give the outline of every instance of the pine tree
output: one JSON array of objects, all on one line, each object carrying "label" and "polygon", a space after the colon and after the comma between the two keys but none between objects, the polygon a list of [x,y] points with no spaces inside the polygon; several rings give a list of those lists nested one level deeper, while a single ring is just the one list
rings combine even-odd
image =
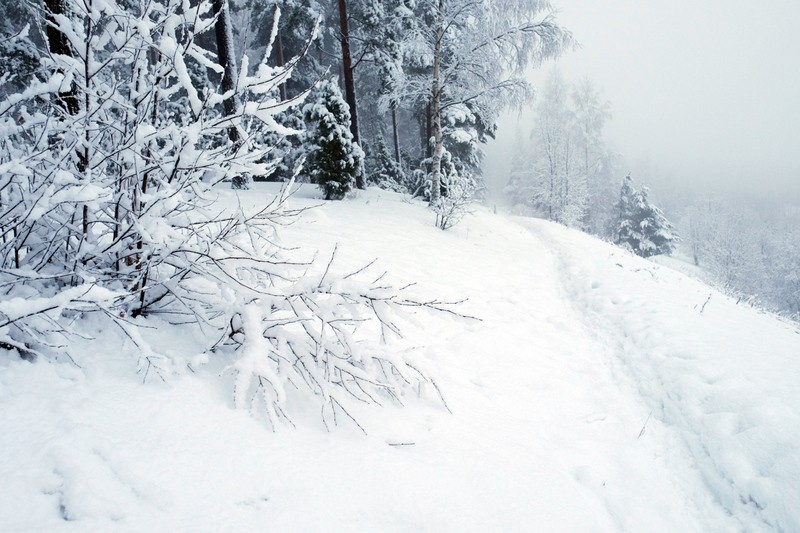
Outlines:
[{"label": "pine tree", "polygon": [[370,172],[368,179],[369,185],[376,185],[384,189],[400,192],[404,191],[405,176],[401,165],[393,158],[385,141],[383,136],[379,135],[369,151],[371,156],[368,161]]},{"label": "pine tree", "polygon": [[349,109],[336,83],[332,80],[322,80],[312,93],[312,101],[303,108],[307,126],[305,151],[307,155],[306,166],[306,174],[324,190],[326,200],[343,198],[352,187],[361,170],[364,155],[358,144],[353,142],[353,137],[349,129],[350,119]]},{"label": "pine tree", "polygon": [[615,233],[615,243],[630,250],[640,256],[645,257],[662,254],[670,254],[674,249],[679,238],[673,226],[665,217],[659,208],[649,202],[647,189],[636,190],[629,174],[623,182],[617,207],[617,223]]}]

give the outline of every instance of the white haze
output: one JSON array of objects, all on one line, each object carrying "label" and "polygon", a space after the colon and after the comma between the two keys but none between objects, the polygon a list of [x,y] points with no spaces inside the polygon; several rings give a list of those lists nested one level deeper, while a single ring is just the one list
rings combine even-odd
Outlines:
[{"label": "white haze", "polygon": [[[800,34],[795,27],[800,17],[800,3],[796,0],[772,0],[765,2],[718,0],[657,2],[636,0],[556,0],[559,21],[573,32],[581,47],[564,55],[557,66],[570,81],[589,75],[611,103],[613,116],[605,132],[610,146],[626,158],[621,172],[646,168],[659,176],[637,176],[642,180],[670,181],[674,185],[746,194],[756,192],[800,198],[800,70],[797,59],[800,48]],[[497,141],[488,147],[486,165],[490,187],[496,189],[506,183],[508,163],[515,142],[525,141],[531,126],[530,110],[511,114],[501,119]],[[547,64],[531,78],[539,84],[553,67]]]}]

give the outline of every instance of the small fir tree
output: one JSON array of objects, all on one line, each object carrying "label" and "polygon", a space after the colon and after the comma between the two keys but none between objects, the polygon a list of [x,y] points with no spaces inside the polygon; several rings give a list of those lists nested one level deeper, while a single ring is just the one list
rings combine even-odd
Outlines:
[{"label": "small fir tree", "polygon": [[392,156],[388,148],[382,135],[379,135],[370,150],[369,167],[372,171],[368,178],[369,185],[376,185],[384,189],[399,192],[403,192],[405,188],[403,185],[406,179],[402,167]]},{"label": "small fir tree", "polygon": [[307,129],[305,137],[306,163],[306,174],[324,190],[326,200],[343,198],[352,187],[357,175],[361,172],[364,155],[360,147],[353,141],[353,137],[349,129],[350,113],[337,84],[331,80],[322,80],[312,93],[312,101],[304,106],[304,113]]},{"label": "small fir tree", "polygon": [[614,242],[619,245],[632,251],[643,258],[661,254],[670,254],[674,249],[679,238],[673,226],[665,217],[659,208],[650,203],[647,196],[647,189],[636,190],[629,174],[624,180],[617,205],[617,222],[614,234]]}]

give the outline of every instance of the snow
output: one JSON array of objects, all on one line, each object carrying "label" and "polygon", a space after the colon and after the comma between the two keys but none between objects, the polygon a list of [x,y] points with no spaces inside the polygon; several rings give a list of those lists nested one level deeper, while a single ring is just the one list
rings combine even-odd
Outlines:
[{"label": "snow", "polygon": [[[355,413],[368,434],[345,422],[327,433],[317,411],[294,416],[297,427],[273,431],[264,411],[234,408],[235,372],[226,371],[229,361],[199,357],[191,372],[161,369],[162,382],[149,367],[123,332],[95,331],[96,340],[80,340],[78,364],[22,361],[0,349],[0,530],[5,531],[298,531],[795,531],[800,529],[800,341],[798,327],[739,304],[696,280],[588,236],[545,221],[496,215],[480,207],[449,231],[438,230],[425,206],[388,191],[373,189],[304,212],[301,220],[281,231],[281,242],[307,257],[330,257],[336,244],[339,269],[355,269],[374,259],[400,285],[417,281],[415,292],[444,300],[468,299],[458,310],[481,321],[419,312],[404,330],[427,373],[434,377],[452,413],[437,402],[408,393],[405,408],[364,406]],[[147,333],[149,344],[191,353],[193,338],[163,327]],[[237,193],[244,205],[262,206],[277,191],[270,183]],[[305,186],[289,201],[292,208],[321,204],[317,187]],[[234,205],[236,192],[220,188],[221,202]],[[251,372],[244,357],[239,373]],[[284,390],[287,405],[296,391]],[[252,308],[243,319],[257,320]]]}]

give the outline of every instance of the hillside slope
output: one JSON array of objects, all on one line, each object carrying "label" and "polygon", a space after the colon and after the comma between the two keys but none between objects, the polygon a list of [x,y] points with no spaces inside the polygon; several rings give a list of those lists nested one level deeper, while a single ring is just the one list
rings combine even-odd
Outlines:
[{"label": "hillside slope", "polygon": [[[257,414],[233,409],[230,381],[215,361],[162,382],[137,375],[137,358],[129,342],[111,332],[97,332],[97,341],[87,343],[78,364],[19,361],[0,356],[0,530],[255,531],[755,531],[800,530],[800,336],[795,328],[735,303],[698,282],[576,232],[543,221],[507,218],[479,208],[450,232],[437,230],[423,205],[383,191],[373,190],[305,212],[300,222],[281,231],[282,242],[304,257],[329,254],[338,242],[340,269],[355,269],[374,258],[400,284],[417,281],[419,292],[450,300],[468,299],[459,309],[479,321],[420,313],[407,331],[439,384],[451,413],[429,398],[407,393],[407,407],[363,407],[356,411],[368,435],[345,423],[328,434],[314,413],[297,413],[298,428],[272,432]],[[240,195],[242,204],[259,205],[273,192],[269,185],[260,185]],[[303,189],[291,201],[296,207],[317,204],[315,189]],[[165,331],[165,343],[186,344],[192,341]],[[236,202],[232,191],[220,190],[223,202]]]}]

